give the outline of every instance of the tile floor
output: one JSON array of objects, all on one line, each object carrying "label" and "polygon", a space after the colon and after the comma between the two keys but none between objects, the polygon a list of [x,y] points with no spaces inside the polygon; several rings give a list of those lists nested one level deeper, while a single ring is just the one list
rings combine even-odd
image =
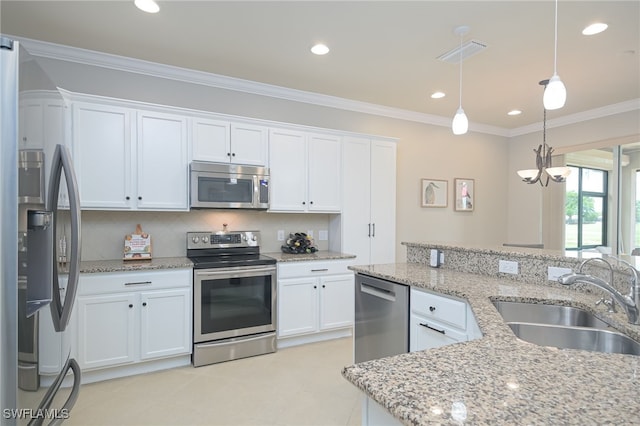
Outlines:
[{"label": "tile floor", "polygon": [[275,353],[196,368],[190,366],[142,375],[85,385],[66,425],[328,425],[359,425],[361,420],[360,392],[340,375],[342,367],[352,363],[352,338],[345,338],[283,349]]}]

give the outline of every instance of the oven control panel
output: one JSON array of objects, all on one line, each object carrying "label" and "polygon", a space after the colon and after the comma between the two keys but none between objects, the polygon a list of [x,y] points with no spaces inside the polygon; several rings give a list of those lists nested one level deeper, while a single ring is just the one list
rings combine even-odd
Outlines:
[{"label": "oven control panel", "polygon": [[187,232],[187,249],[203,249],[218,248],[241,247],[260,247],[260,231],[236,231],[232,232],[226,231],[218,232]]}]

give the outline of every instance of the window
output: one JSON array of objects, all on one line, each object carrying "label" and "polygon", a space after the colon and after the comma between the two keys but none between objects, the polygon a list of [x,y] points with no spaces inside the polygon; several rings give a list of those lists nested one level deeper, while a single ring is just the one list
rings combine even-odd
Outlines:
[{"label": "window", "polygon": [[570,166],[571,172],[566,183],[565,220],[565,249],[570,250],[577,250],[607,245],[607,236],[606,232],[607,220],[607,205],[608,171],[583,167]]}]

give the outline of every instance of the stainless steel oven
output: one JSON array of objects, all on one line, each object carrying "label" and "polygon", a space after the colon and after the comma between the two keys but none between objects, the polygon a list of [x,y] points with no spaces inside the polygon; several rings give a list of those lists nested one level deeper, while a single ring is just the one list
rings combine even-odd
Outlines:
[{"label": "stainless steel oven", "polygon": [[194,332],[193,363],[196,367],[204,365],[273,352],[276,352],[276,268],[274,259],[259,254],[259,232],[243,231],[244,232],[188,233],[187,247],[187,255],[194,263],[194,293],[193,305],[194,319],[193,328]]}]

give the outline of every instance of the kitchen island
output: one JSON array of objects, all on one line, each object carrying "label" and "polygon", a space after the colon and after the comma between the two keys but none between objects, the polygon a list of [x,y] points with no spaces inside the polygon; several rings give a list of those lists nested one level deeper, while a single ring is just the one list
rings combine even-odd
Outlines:
[{"label": "kitchen island", "polygon": [[609,354],[539,346],[517,339],[493,305],[492,300],[544,302],[579,307],[592,312],[632,338],[640,341],[640,327],[628,324],[624,313],[609,314],[602,306],[593,307],[600,295],[579,291],[552,283],[533,284],[502,277],[429,267],[421,262],[350,267],[356,272],[464,299],[469,303],[483,336],[479,339],[438,348],[369,361],[345,367],[342,372],[345,378],[360,389],[401,423],[409,425],[452,424],[460,423],[481,424],[640,424],[640,356]]}]

